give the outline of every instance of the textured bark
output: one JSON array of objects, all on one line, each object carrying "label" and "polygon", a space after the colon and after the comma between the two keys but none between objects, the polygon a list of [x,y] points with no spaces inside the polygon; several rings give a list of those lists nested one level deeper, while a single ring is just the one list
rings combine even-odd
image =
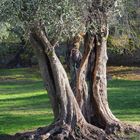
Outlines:
[{"label": "textured bark", "polygon": [[[93,63],[94,67],[93,66],[92,79],[92,93],[93,101],[92,99],[93,113],[91,114],[94,114],[92,120],[93,121],[92,124],[93,124],[104,130],[108,134],[113,134],[117,135],[120,132],[124,133],[129,132],[140,132],[140,127],[134,127],[134,126],[123,123],[114,116],[111,111],[108,104],[107,93],[107,86],[106,67],[107,67],[106,65],[108,57],[107,56],[107,47],[108,29],[107,22],[105,22],[101,27],[101,32],[97,34],[95,34],[95,39],[94,43],[95,47],[95,59]],[[105,19],[104,21],[106,21]]]},{"label": "textured bark", "polygon": [[[97,34],[98,33],[96,33],[92,35],[86,34],[85,38],[84,51],[83,56],[78,69],[75,76],[72,78],[75,82],[76,80],[75,91],[75,96],[84,117],[85,117],[86,121],[98,127],[103,129],[109,134],[116,134],[120,132],[125,132],[129,130],[131,131],[135,131],[139,132],[140,131],[139,127],[137,128],[130,125],[125,124],[119,121],[112,113],[110,109],[108,104],[107,93],[107,82],[106,73],[107,53],[107,46],[108,29],[107,24],[104,24],[101,28],[101,32]],[[89,65],[91,64],[92,66]],[[88,71],[88,76],[87,74]]]},{"label": "textured bark", "polygon": [[93,41],[94,43],[94,37],[92,36],[88,33],[85,35],[84,42],[84,50],[83,55],[80,66],[77,73],[76,80],[76,94],[75,92],[76,99],[83,114],[85,118],[88,122],[91,122],[91,113],[92,115],[91,108],[91,94],[90,94],[88,85],[86,81],[87,74],[88,68],[88,63],[91,52],[93,49],[94,45]]},{"label": "textured bark", "polygon": [[40,69],[41,73],[44,83],[44,85],[48,92],[48,94],[50,97],[51,102],[54,115],[54,118],[57,119],[59,112],[59,105],[58,100],[56,94],[56,90],[54,84],[54,79],[50,65],[49,59],[47,55],[45,54],[42,42],[40,42],[35,34],[31,33],[30,38],[31,43],[34,49],[36,55],[38,59]]},{"label": "textured bark", "polygon": [[55,120],[53,124],[48,127],[39,129],[34,133],[30,134],[29,135],[28,139],[43,139],[41,140],[50,139],[56,139],[60,140],[67,139],[74,139],[72,140],[81,139],[89,140],[92,139],[103,139],[107,138],[107,137],[103,130],[100,129],[94,126],[87,123],[83,115],[72,90],[66,73],[63,67],[55,53],[54,46],[52,46],[50,42],[49,42],[45,33],[40,24],[41,23],[36,23],[31,30],[30,39],[35,49],[38,58],[41,71],[44,81],[46,87],[50,95],[53,109],[55,117]]},{"label": "textured bark", "polygon": [[101,37],[100,42],[96,42],[95,47],[96,45],[95,60],[95,65],[93,71],[93,98],[95,111],[95,115],[96,121],[98,126],[104,129],[110,124],[111,125],[112,123],[119,122],[119,120],[114,116],[110,110],[108,103],[107,94],[107,83],[106,72],[107,54],[107,45],[106,47],[107,41],[107,36],[103,37]]},{"label": "textured bark", "polygon": [[[105,37],[100,37],[100,43],[99,40],[97,42],[97,36],[95,35],[87,35],[89,36],[85,36],[85,46],[84,44],[85,49],[83,55],[80,66],[77,73],[76,84],[76,91],[75,95],[80,108],[86,120],[91,123],[103,129],[110,129],[109,125],[119,124],[119,120],[112,114],[108,105],[107,94],[107,89],[106,70],[107,57],[106,50],[107,36]],[[88,65],[91,60],[93,66],[88,67]],[[88,76],[92,78],[87,78],[87,71],[89,71],[90,76]],[[91,56],[95,54],[95,57]],[[113,131],[115,130],[111,130],[109,131]],[[92,80],[90,81],[87,80]]]},{"label": "textured bark", "polygon": [[79,42],[75,44],[74,42],[68,44],[68,60],[69,58],[68,63],[69,61],[68,65],[71,78],[70,83],[71,83],[71,87],[72,87],[74,93],[76,93],[76,82],[79,66],[80,68],[80,63],[82,58],[82,54],[79,49],[81,49],[75,45],[79,44],[77,45],[79,46],[81,42],[79,40]]},{"label": "textured bark", "polygon": [[[107,95],[106,65],[107,59],[106,46],[107,36],[108,38],[107,26],[102,26],[101,31],[103,32],[96,34],[98,33],[91,34],[87,33],[85,37],[84,51],[82,59],[79,63],[79,67],[76,71],[75,82],[75,90],[73,91],[70,85],[69,80],[67,74],[55,52],[54,46],[50,43],[46,35],[44,28],[39,21],[32,26],[30,34],[30,41],[33,46],[39,61],[39,65],[44,82],[46,88],[48,92],[50,97],[55,118],[54,122],[50,126],[37,129],[37,131],[23,134],[19,134],[15,135],[14,139],[17,140],[21,139],[40,140],[47,140],[45,139],[54,140],[62,140],[66,139],[71,140],[107,140],[124,139],[116,134],[119,132],[129,132],[131,131],[136,132],[140,132],[140,127],[135,127],[121,123],[111,112],[108,104]],[[92,63],[92,66],[89,66],[89,63]],[[113,133],[115,135],[109,135]]]}]

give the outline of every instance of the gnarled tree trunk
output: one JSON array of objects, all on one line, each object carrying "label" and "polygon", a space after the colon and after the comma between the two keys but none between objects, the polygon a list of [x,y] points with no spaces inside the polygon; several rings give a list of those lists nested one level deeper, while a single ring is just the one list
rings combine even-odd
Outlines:
[{"label": "gnarled tree trunk", "polygon": [[101,39],[97,41],[95,41],[95,49],[96,47],[95,55],[95,59],[93,71],[92,76],[93,80],[92,78],[93,86],[92,84],[93,99],[95,111],[95,119],[98,123],[97,124],[98,126],[104,129],[107,129],[105,128],[109,126],[107,125],[111,125],[116,122],[120,122],[119,121],[112,113],[110,109],[108,104],[107,93],[107,83],[106,72],[107,54],[107,35],[104,36],[99,38]]},{"label": "gnarled tree trunk", "polygon": [[75,88],[76,88],[75,92],[75,96],[79,105],[80,109],[81,109],[82,113],[87,121],[90,122],[91,117],[90,117],[92,112],[91,111],[91,105],[90,98],[91,100],[91,95],[89,91],[88,83],[86,81],[87,74],[88,68],[88,63],[91,52],[94,46],[93,47],[94,37],[89,36],[89,34],[88,32],[85,36],[84,43],[84,49],[83,56],[81,62],[81,63],[77,72],[77,75],[75,80],[76,82]]},{"label": "gnarled tree trunk", "polygon": [[[107,96],[106,66],[107,58],[106,50],[107,32],[103,36],[100,34],[93,34],[87,33],[85,36],[84,51],[83,56],[76,74],[75,81],[75,90],[73,91],[70,85],[68,77],[66,72],[58,58],[55,53],[54,46],[49,41],[44,30],[44,28],[40,22],[38,22],[32,25],[30,36],[31,43],[34,48],[39,61],[39,65],[44,82],[46,88],[49,94],[51,100],[54,116],[55,117],[54,121],[50,126],[37,129],[35,132],[18,135],[13,139],[18,140],[24,138],[24,139],[37,140],[55,140],[62,140],[66,139],[71,140],[102,140],[106,139],[110,140],[117,139],[124,139],[117,136],[116,133],[120,131],[123,126],[125,130],[131,130],[135,131],[140,132],[140,128],[135,128],[131,126],[126,125],[122,125],[119,120],[115,118],[115,117],[110,110],[108,105]],[[89,63],[93,65],[89,67]],[[111,135],[109,134],[114,134],[116,135]]]},{"label": "gnarled tree trunk", "polygon": [[40,23],[36,23],[31,30],[30,39],[33,46],[36,52],[37,57],[38,55],[39,64],[44,82],[50,96],[51,101],[54,114],[55,118],[53,124],[46,128],[38,129],[35,134],[34,132],[31,136],[30,134],[30,139],[43,139],[41,140],[50,139],[56,139],[60,140],[67,139],[73,140],[80,139],[90,140],[91,139],[103,139],[107,138],[106,135],[103,130],[92,125],[88,123],[87,122],[84,117],[76,99],[73,92],[71,87],[66,73],[61,63],[55,53],[54,46],[52,46],[50,42],[49,42],[45,33]]},{"label": "gnarled tree trunk", "polygon": [[[84,51],[82,59],[79,67],[76,74],[77,74],[75,80],[73,81],[76,81],[75,86],[75,97],[78,103],[83,115],[87,122],[100,128],[104,130],[108,134],[116,134],[119,132],[124,132],[129,131],[140,132],[140,128],[138,126],[137,128],[130,125],[128,125],[119,121],[112,113],[110,109],[108,104],[107,93],[107,81],[106,74],[107,54],[107,47],[108,29],[107,24],[105,24],[101,26],[101,31],[103,32],[92,34],[87,33],[85,36],[84,47]],[[93,65],[88,67],[88,63],[89,64]],[[88,76],[87,74],[88,71]]]},{"label": "gnarled tree trunk", "polygon": [[[14,140],[28,139],[31,140],[83,140],[107,140],[121,139],[116,132],[130,130],[140,132],[139,127],[135,128],[131,126],[122,124],[111,112],[108,104],[107,95],[106,62],[107,64],[107,51],[106,53],[107,45],[108,30],[107,23],[107,12],[110,7],[114,4],[115,0],[111,1],[107,8],[103,5],[107,1],[99,0],[94,0],[89,8],[88,15],[89,21],[86,23],[90,25],[85,25],[87,29],[87,32],[84,38],[84,51],[82,55],[80,51],[80,46],[74,45],[71,51],[70,56],[72,61],[71,70],[71,79],[74,84],[70,84],[69,79],[65,70],[55,52],[55,47],[50,42],[45,31],[44,26],[39,20],[39,22],[31,21],[35,23],[33,23],[30,28],[30,41],[34,49],[39,62],[39,65],[44,82],[46,88],[50,97],[51,102],[54,115],[54,121],[50,126],[41,128],[38,129],[34,132],[18,135]],[[113,136],[109,134],[114,134]]]}]

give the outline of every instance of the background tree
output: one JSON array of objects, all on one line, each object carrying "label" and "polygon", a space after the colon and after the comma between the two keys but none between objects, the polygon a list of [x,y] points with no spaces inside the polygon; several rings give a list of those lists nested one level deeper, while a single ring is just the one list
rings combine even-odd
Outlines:
[{"label": "background tree", "polygon": [[123,7],[122,5],[120,6],[122,10],[121,10],[117,16],[117,18],[112,18],[111,23],[110,29],[109,42],[108,44],[111,50],[113,50],[121,54],[126,53],[133,53],[136,49],[140,47],[139,37],[140,31],[139,27],[140,23],[138,19],[139,19],[139,6],[140,2],[139,0],[137,1],[128,0],[123,2]]},{"label": "background tree", "polygon": [[29,44],[29,42],[30,41],[26,40],[23,28],[19,24],[18,26],[14,26],[7,22],[1,22],[1,27],[0,32],[1,30],[0,41],[0,50],[1,48],[0,56],[1,60],[0,63],[0,67],[3,68],[9,68],[20,67],[31,66],[31,61],[33,53],[32,49]]}]

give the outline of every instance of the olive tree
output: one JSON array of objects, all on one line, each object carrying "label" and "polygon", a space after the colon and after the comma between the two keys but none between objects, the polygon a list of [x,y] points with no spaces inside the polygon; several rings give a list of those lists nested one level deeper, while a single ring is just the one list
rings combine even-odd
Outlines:
[{"label": "olive tree", "polygon": [[[107,97],[106,62],[107,64],[107,40],[109,32],[108,31],[108,24],[109,18],[120,0],[92,0],[84,1],[76,0],[78,1],[66,0],[63,1],[59,0],[2,0],[0,3],[1,18],[4,22],[9,21],[13,24],[22,24],[26,30],[29,39],[38,59],[40,69],[44,83],[49,95],[54,115],[54,121],[50,126],[38,129],[33,133],[28,133],[28,139],[57,139],[64,140],[62,139],[78,140],[85,139],[89,140],[94,139],[115,139],[118,131],[122,132],[131,130],[136,131],[140,131],[139,128],[134,127],[121,123],[112,113],[109,107]],[[55,52],[55,48],[60,41],[63,41],[67,38],[72,38],[77,33],[81,32],[85,32],[84,41],[84,51],[81,53],[78,47],[76,52],[72,56],[76,58],[73,63],[77,63],[78,57],[81,57],[77,67],[75,73],[71,74],[71,80],[72,78],[74,83],[71,87],[70,81],[63,66]],[[72,50],[76,47],[74,42]],[[72,67],[70,67],[70,71],[72,71]],[[113,136],[109,134],[116,134]],[[82,55],[76,55],[80,53]]]}]

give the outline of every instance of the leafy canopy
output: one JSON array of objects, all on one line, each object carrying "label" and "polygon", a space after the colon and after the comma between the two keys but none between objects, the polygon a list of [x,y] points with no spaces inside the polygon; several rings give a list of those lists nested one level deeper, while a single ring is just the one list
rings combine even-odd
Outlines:
[{"label": "leafy canopy", "polygon": [[64,1],[58,0],[3,0],[1,1],[0,2],[0,11],[1,15],[0,16],[0,20],[3,22],[7,22],[15,26],[16,25],[24,25],[24,28],[26,28],[27,32],[31,24],[35,21],[42,20],[46,26],[48,28],[46,28],[48,35],[49,38],[58,40],[60,36],[64,37],[65,36],[69,37],[78,32],[84,29],[82,20],[80,10],[77,9],[80,8],[76,5],[79,3],[72,1],[74,0],[62,0]]}]

